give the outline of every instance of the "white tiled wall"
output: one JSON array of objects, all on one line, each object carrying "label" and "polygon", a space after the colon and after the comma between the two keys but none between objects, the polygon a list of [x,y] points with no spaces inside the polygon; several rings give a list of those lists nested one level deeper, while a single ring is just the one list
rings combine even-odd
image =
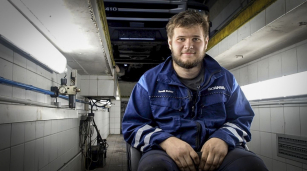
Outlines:
[{"label": "white tiled wall", "polygon": [[[59,169],[62,165],[79,153],[79,118],[74,119],[54,120],[30,122],[15,123],[9,124],[0,124],[0,131],[1,138],[0,149],[0,169],[4,171],[8,170],[12,171],[14,170],[18,171],[23,170],[28,171],[39,171],[45,168],[50,171]],[[62,163],[57,165],[56,161]],[[67,156],[65,158],[61,157],[65,155]],[[60,123],[64,124],[59,127]],[[80,165],[81,160],[79,162]]]},{"label": "white tiled wall", "polygon": [[117,100],[113,100],[112,103],[113,103],[111,108],[110,109],[110,134],[120,134],[121,132],[121,117],[120,119],[121,115],[120,116],[121,112],[121,102]]},{"label": "white tiled wall", "polygon": [[[264,106],[253,106],[255,116],[251,126],[252,140],[248,145],[250,149],[262,158],[269,170],[276,171],[282,170],[287,171],[297,170],[304,171],[304,164],[277,156],[276,134],[281,134],[292,135],[302,137],[307,137],[307,127],[305,123],[307,119],[307,104],[297,104],[295,105],[288,105],[278,106],[274,105]],[[301,42],[268,55],[262,58],[239,67],[231,70],[231,71],[241,86],[278,77],[285,75],[294,74],[300,72],[307,71],[307,62],[306,58],[307,50],[307,39]],[[248,84],[246,81],[245,75],[248,75]],[[305,81],[303,77],[301,81]]]}]

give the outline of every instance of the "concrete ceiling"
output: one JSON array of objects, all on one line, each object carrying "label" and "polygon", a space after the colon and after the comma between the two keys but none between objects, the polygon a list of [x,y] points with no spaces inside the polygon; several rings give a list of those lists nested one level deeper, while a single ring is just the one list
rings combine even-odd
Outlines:
[{"label": "concrete ceiling", "polygon": [[[228,69],[234,68],[267,55],[284,48],[304,40],[307,39],[307,27],[306,23],[307,9],[307,3],[305,2],[296,8],[281,16],[275,20],[236,44],[218,55],[215,55],[214,58],[224,67]],[[243,56],[243,58],[237,58],[237,54]]]},{"label": "concrete ceiling", "polygon": [[55,45],[66,58],[68,66],[74,69],[77,69],[79,74],[84,75],[84,74],[93,75],[110,75],[111,73],[110,66],[107,61],[107,57],[105,52],[106,44],[102,43],[98,27],[96,24],[89,1],[83,0],[10,0],[10,2],[17,9],[48,39]]}]

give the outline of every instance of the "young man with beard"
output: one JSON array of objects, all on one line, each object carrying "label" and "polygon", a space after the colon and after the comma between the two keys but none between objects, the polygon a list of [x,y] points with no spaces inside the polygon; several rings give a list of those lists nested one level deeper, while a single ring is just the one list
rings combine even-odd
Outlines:
[{"label": "young man with beard", "polygon": [[247,149],[246,142],[251,140],[250,127],[254,114],[250,105],[232,74],[217,63],[213,58],[205,54],[208,43],[208,22],[197,12],[188,10],[173,16],[167,25],[168,43],[173,55],[161,64],[145,73],[133,89],[122,123],[124,139],[135,148],[143,152],[139,165],[138,170],[154,171],[167,170],[216,170],[267,170],[261,159]]}]

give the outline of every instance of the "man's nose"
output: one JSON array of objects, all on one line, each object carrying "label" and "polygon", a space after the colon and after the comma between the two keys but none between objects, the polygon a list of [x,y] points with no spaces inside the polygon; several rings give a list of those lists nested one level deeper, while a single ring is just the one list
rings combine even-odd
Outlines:
[{"label": "man's nose", "polygon": [[189,39],[188,38],[185,42],[184,47],[184,49],[193,49],[193,41]]}]

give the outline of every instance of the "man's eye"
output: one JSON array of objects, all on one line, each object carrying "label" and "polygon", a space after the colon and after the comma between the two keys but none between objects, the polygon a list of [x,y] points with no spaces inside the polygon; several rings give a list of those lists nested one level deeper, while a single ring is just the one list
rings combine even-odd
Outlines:
[{"label": "man's eye", "polygon": [[177,39],[180,41],[184,41],[186,39],[182,38]]},{"label": "man's eye", "polygon": [[193,38],[194,41],[199,41],[201,39],[197,38]]}]

